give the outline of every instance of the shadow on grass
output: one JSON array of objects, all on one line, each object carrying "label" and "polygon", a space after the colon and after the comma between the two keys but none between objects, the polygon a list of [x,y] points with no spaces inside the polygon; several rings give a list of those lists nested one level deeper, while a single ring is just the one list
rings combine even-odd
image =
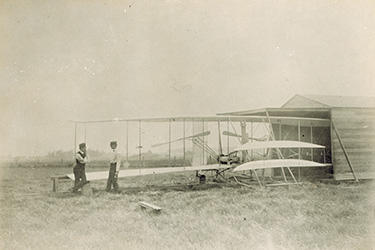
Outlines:
[{"label": "shadow on grass", "polygon": [[[163,192],[163,193],[179,191],[181,192],[200,191],[208,190],[213,189],[221,189],[225,187],[228,188],[238,188],[242,187],[233,183],[206,183],[204,184],[187,184],[165,185],[150,185],[135,187],[126,187],[120,188],[119,192],[112,192],[114,191],[109,192],[110,194],[125,195],[129,195],[147,192]],[[60,199],[69,198],[83,196],[82,192],[74,193],[67,191],[65,192],[60,192],[51,194],[56,198],[62,198]],[[93,196],[96,197],[108,193],[103,189],[93,188]]]},{"label": "shadow on grass", "polygon": [[181,191],[199,191],[211,189],[223,188],[223,184],[213,183],[208,183],[204,184],[188,184],[166,185],[149,185],[142,187],[133,187],[123,188],[120,193],[127,194],[135,194],[141,192],[149,192],[160,191],[164,192]]},{"label": "shadow on grass", "polygon": [[60,198],[62,199],[66,198],[70,198],[82,196],[81,192],[75,193],[68,191],[63,191],[65,192],[60,192],[52,193],[49,195],[56,198]]},{"label": "shadow on grass", "polygon": [[[134,195],[132,194],[159,192],[165,193],[172,192],[189,192],[209,190],[228,188],[238,189],[238,193],[246,193],[253,189],[259,189],[257,182],[252,180],[252,181],[247,180],[247,182],[251,187],[244,187],[232,181],[216,183],[218,182],[210,182],[202,184],[195,183],[193,184],[189,184],[183,183],[170,185],[166,184],[143,185],[141,186],[121,187],[118,192],[110,192],[110,194],[125,195]],[[322,184],[332,187],[341,187],[344,189],[354,189],[358,188],[361,184],[368,185],[368,182],[355,183],[355,185],[352,183],[341,183],[339,184],[334,181],[332,182]],[[73,193],[69,191],[53,193],[49,194],[56,198],[62,198],[60,199],[79,197],[84,195],[80,193]],[[97,197],[108,193],[103,189],[93,187],[93,197]],[[316,181],[314,182],[305,182],[304,184],[314,185],[314,187],[321,185],[321,181]],[[303,198],[303,193],[292,194],[292,197],[297,200]],[[280,187],[269,187],[270,190],[276,189],[277,191]],[[282,186],[284,190],[284,188],[288,189],[293,187],[286,186]],[[297,188],[303,189],[303,187],[299,187]]]}]

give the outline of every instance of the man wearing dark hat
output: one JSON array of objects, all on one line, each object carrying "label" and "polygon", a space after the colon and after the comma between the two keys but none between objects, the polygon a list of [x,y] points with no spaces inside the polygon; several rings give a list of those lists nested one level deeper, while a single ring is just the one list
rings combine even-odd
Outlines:
[{"label": "man wearing dark hat", "polygon": [[117,182],[118,178],[118,174],[120,169],[121,161],[120,157],[117,151],[117,141],[111,141],[110,144],[112,150],[111,154],[112,152],[110,163],[109,175],[108,177],[106,190],[107,192],[111,191],[112,185],[114,191],[117,192],[119,187]]},{"label": "man wearing dark hat", "polygon": [[88,160],[86,150],[86,145],[85,143],[81,143],[80,145],[79,143],[79,150],[76,154],[75,158],[76,162],[75,166],[73,169],[73,171],[75,179],[73,190],[73,192],[77,192],[80,188],[88,182],[86,178],[85,170],[85,166]]}]

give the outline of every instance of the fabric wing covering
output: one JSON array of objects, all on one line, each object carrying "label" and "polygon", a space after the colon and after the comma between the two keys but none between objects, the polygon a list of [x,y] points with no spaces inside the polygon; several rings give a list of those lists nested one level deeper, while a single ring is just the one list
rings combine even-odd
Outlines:
[{"label": "fabric wing covering", "polygon": [[240,146],[240,147],[236,148],[235,151],[249,150],[254,149],[275,148],[325,148],[325,146],[320,145],[311,143],[295,141],[291,141],[278,140],[274,141],[261,141],[249,142]]},{"label": "fabric wing covering", "polygon": [[256,169],[276,168],[285,167],[324,167],[330,165],[328,164],[324,164],[306,160],[296,159],[273,159],[271,160],[261,160],[244,163],[245,164],[240,165],[233,169],[233,171],[255,170]]}]

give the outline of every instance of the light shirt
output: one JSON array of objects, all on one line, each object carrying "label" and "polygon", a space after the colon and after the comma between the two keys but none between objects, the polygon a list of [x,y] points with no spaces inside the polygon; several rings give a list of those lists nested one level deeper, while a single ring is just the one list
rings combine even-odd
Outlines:
[{"label": "light shirt", "polygon": [[111,158],[110,163],[112,164],[116,163],[116,171],[118,172],[120,169],[121,163],[121,159],[120,155],[117,151],[117,149],[113,149],[111,153]]}]

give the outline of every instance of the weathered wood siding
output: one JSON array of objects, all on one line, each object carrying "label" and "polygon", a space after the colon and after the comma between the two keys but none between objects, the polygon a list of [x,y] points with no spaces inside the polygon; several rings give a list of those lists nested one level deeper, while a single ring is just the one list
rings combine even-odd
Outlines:
[{"label": "weathered wood siding", "polygon": [[[355,171],[360,179],[366,179],[375,178],[375,108],[332,108],[331,113],[331,118],[339,134]],[[334,130],[331,127],[332,142],[334,178],[338,180],[354,178],[349,167],[349,166]]]}]

